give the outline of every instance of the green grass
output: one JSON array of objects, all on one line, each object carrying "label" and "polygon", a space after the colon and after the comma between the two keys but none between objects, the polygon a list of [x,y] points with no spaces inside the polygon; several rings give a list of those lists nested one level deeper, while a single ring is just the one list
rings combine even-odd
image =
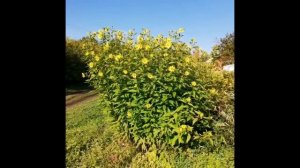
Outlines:
[{"label": "green grass", "polygon": [[119,130],[118,124],[110,115],[110,111],[99,98],[91,101],[80,103],[73,108],[67,109],[66,114],[66,165],[70,168],[79,168],[84,167],[88,168],[97,167],[103,168],[118,167],[142,168],[155,167],[198,168],[221,168],[234,167],[234,153],[232,148],[226,148],[217,152],[209,153],[198,150],[192,150],[179,152],[174,150],[161,153],[157,157],[153,156],[153,152],[143,153],[136,149],[134,144],[124,137]]}]

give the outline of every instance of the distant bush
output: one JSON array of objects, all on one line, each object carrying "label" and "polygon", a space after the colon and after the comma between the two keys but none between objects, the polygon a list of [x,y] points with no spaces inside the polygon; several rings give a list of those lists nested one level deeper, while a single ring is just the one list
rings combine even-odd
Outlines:
[{"label": "distant bush", "polygon": [[171,146],[197,147],[201,146],[210,148],[219,143],[226,143],[225,137],[218,135],[219,126],[215,124],[221,121],[220,117],[222,112],[227,112],[228,103],[232,103],[230,92],[231,92],[232,82],[225,78],[226,74],[214,70],[212,66],[192,56],[191,52],[195,46],[195,40],[190,41],[191,47],[180,41],[184,29],[170,32],[169,37],[164,37],[160,35],[154,38],[146,28],[139,35],[135,41],[134,38],[135,32],[129,31],[127,36],[123,32],[104,28],[97,32],[90,34],[83,48],[85,51],[84,58],[89,67],[88,72],[84,74],[90,84],[106,95],[106,100],[111,104],[112,113],[118,120],[124,131],[139,145],[144,149],[148,149],[152,145],[162,148]]},{"label": "distant bush", "polygon": [[221,67],[225,65],[232,64],[234,64],[234,35],[232,32],[231,34],[227,34],[224,38],[221,38],[218,44],[214,46],[212,51],[211,53],[212,58],[213,56],[213,61],[218,65]]},{"label": "distant bush", "polygon": [[83,52],[81,46],[82,42],[80,41],[69,39],[67,39],[66,42],[66,63],[65,70],[66,70],[65,74],[65,78],[67,86],[70,85],[79,85],[84,83],[84,79],[82,77],[82,72],[87,71],[87,67],[85,63],[82,58],[84,53]]}]

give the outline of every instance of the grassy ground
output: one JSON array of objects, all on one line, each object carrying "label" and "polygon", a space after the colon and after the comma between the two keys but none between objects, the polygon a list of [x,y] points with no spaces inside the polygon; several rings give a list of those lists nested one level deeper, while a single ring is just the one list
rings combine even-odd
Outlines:
[{"label": "grassy ground", "polygon": [[105,106],[99,97],[85,101],[78,102],[66,111],[66,163],[67,167],[77,168],[84,167],[88,168],[97,167],[105,168],[116,167],[132,167],[130,168],[157,167],[196,168],[221,168],[234,167],[233,150],[232,148],[224,149],[218,152],[212,153],[207,153],[196,150],[185,151],[183,152],[169,151],[161,153],[159,157],[153,157],[152,152],[143,153],[136,149],[134,145],[128,140],[122,136],[118,128],[118,125],[109,113],[109,108],[105,107]]}]

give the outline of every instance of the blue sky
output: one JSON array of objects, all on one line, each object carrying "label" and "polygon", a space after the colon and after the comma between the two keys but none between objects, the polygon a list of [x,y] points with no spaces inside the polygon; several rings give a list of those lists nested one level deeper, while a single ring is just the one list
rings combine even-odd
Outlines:
[{"label": "blue sky", "polygon": [[150,29],[153,35],[162,34],[167,35],[169,30],[176,30],[182,27],[186,29],[182,40],[188,43],[192,37],[196,38],[199,46],[210,53],[211,47],[215,44],[219,38],[224,37],[226,33],[230,33],[234,31],[234,0],[66,0],[66,36],[74,39],[78,39],[84,36],[89,32],[96,31],[103,27],[112,26],[118,30],[128,31],[130,29],[134,29],[139,33],[143,27]]}]

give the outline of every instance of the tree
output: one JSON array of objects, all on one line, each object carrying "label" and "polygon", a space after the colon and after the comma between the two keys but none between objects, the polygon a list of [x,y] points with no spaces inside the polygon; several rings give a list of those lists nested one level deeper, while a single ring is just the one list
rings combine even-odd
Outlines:
[{"label": "tree", "polygon": [[75,40],[67,38],[66,41],[66,69],[65,76],[66,84],[67,86],[72,85],[84,84],[84,80],[82,77],[81,73],[86,71],[87,69],[86,65],[82,59],[82,58],[84,54],[82,49],[81,46],[83,42],[79,40]]},{"label": "tree", "polygon": [[225,65],[232,64],[234,64],[234,33],[230,33],[232,34],[226,34],[226,36],[225,37],[220,39],[219,43],[213,47],[213,49],[211,53],[212,58],[213,56],[213,61],[216,65],[221,67]]}]

